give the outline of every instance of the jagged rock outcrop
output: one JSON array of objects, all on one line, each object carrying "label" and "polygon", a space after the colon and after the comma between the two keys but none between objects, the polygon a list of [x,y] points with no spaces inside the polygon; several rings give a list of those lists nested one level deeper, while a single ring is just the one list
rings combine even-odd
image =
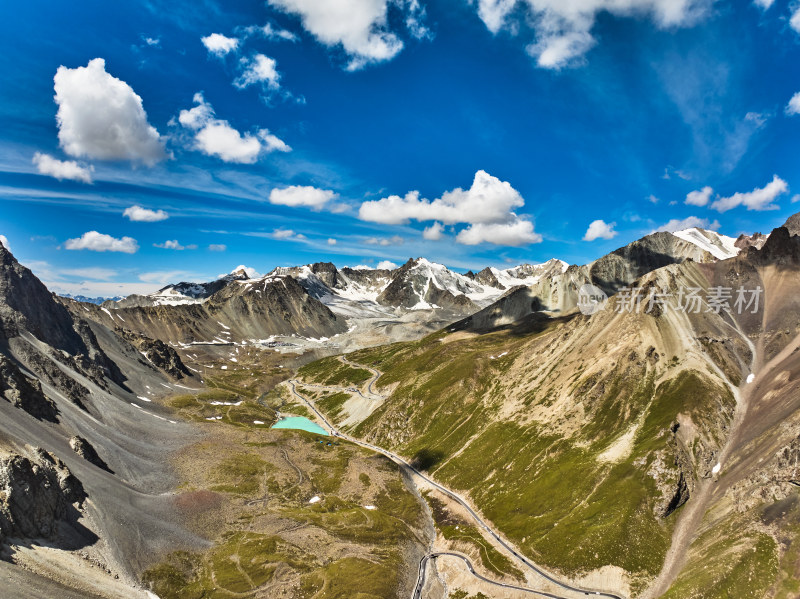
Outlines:
[{"label": "jagged rock outcrop", "polygon": [[760,250],[766,242],[768,237],[761,233],[757,232],[750,236],[743,234],[738,237],[734,245],[738,248],[743,250],[752,247]]},{"label": "jagged rock outcrop", "polygon": [[500,290],[504,290],[507,288],[498,281],[492,269],[487,267],[474,275],[473,279],[478,283],[496,288]]},{"label": "jagged rock outcrop", "polygon": [[162,341],[157,339],[152,339],[142,334],[120,327],[116,327],[115,332],[121,337],[132,344],[149,362],[172,377],[179,380],[191,375],[190,371],[186,368],[177,352],[171,347]]},{"label": "jagged rock outcrop", "polygon": [[795,266],[800,264],[800,234],[792,234],[788,228],[784,226],[775,229],[770,234],[768,239],[760,250],[753,248],[748,251],[748,258],[759,264],[773,264],[779,266]]},{"label": "jagged rock outcrop", "polygon": [[35,459],[16,454],[0,460],[0,536],[4,537],[31,538],[51,538],[56,534],[58,522],[66,517],[69,505],[75,503],[81,504],[86,498],[86,494],[80,482],[60,459],[38,447],[34,451]]},{"label": "jagged rock outcrop", "polygon": [[0,353],[0,395],[15,406],[23,410],[35,418],[53,422],[57,421],[58,410],[54,402],[43,393],[41,383],[37,380],[29,378],[22,373],[14,362]]},{"label": "jagged rock outcrop", "polygon": [[788,230],[791,236],[800,236],[800,213],[796,213],[788,218],[783,226]]},{"label": "jagged rock outcrop", "polygon": [[108,472],[113,473],[104,460],[100,457],[95,449],[85,438],[78,436],[74,436],[69,440],[69,444],[75,453],[87,461],[100,468]]}]

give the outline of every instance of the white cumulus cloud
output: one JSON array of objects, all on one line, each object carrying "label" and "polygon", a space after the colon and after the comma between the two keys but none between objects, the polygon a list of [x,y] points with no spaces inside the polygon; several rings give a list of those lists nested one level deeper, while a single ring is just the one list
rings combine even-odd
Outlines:
[{"label": "white cumulus cloud", "polygon": [[441,198],[430,201],[420,198],[419,191],[410,191],[404,198],[394,195],[379,200],[363,202],[359,210],[359,219],[386,224],[405,224],[412,220],[422,221],[435,220],[448,224],[461,223],[501,223],[509,221],[509,215],[513,209],[524,206],[524,198],[507,182],[503,182],[480,169],[476,174],[469,190],[458,188],[444,193]]},{"label": "white cumulus cloud", "polygon": [[149,124],[142,100],[128,84],[106,72],[104,58],[95,58],[85,67],[71,69],[64,66],[59,67],[54,78],[55,100],[59,107],[56,118],[59,130],[58,137],[61,146],[69,156],[105,160],[127,160],[152,165],[166,158],[163,140],[156,129]]},{"label": "white cumulus cloud", "polygon": [[703,207],[708,204],[713,193],[713,189],[709,186],[706,186],[700,190],[696,190],[688,193],[685,199],[685,204],[694,206]]},{"label": "white cumulus cloud", "polygon": [[202,93],[197,93],[192,100],[197,104],[193,108],[180,111],[178,119],[179,123],[194,132],[194,148],[209,156],[215,156],[226,162],[249,164],[255,163],[262,152],[268,153],[273,151],[288,152],[292,149],[284,142],[264,129],[259,130],[256,134],[242,133],[232,127],[228,121],[215,118],[213,107],[205,101]]},{"label": "white cumulus cloud", "polygon": [[213,33],[200,39],[209,52],[219,57],[223,57],[232,51],[236,50],[239,44],[239,39],[230,37],[217,33]]},{"label": "white cumulus cloud", "polygon": [[424,239],[434,241],[440,240],[443,236],[444,226],[439,222],[435,222],[428,227],[424,228],[422,235]]},{"label": "white cumulus cloud", "polygon": [[280,86],[280,75],[277,69],[277,64],[276,60],[263,54],[257,53],[250,59],[242,58],[241,62],[242,70],[241,74],[234,82],[235,87],[242,89],[254,84],[260,83],[265,85],[272,90],[277,90]]},{"label": "white cumulus cloud", "polygon": [[770,8],[774,2],[774,0],[753,0],[754,4],[761,8],[761,9],[766,10]]},{"label": "white cumulus cloud", "polygon": [[75,161],[62,161],[55,158],[48,154],[36,152],[33,157],[32,162],[36,166],[39,173],[51,176],[59,180],[72,180],[87,183],[92,183],[92,174],[93,168],[90,166],[83,166]]},{"label": "white cumulus cloud", "polygon": [[528,47],[528,52],[536,59],[539,67],[557,69],[573,64],[598,42],[592,33],[598,14],[605,13],[620,17],[649,17],[659,28],[671,28],[691,25],[708,12],[714,0],[489,0],[477,0],[478,14],[488,29],[496,34],[505,29],[515,32],[532,25],[534,40]]},{"label": "white cumulus cloud", "polygon": [[541,242],[541,236],[536,233],[532,222],[517,215],[513,210],[524,206],[524,199],[508,182],[504,182],[480,169],[475,175],[472,186],[466,190],[459,188],[446,192],[439,198],[432,201],[421,198],[418,191],[412,191],[401,197],[396,195],[362,203],[359,210],[359,219],[384,224],[407,224],[410,220],[425,221],[434,221],[445,224],[464,223],[470,225],[457,234],[456,241],[463,244],[472,245],[485,242],[501,245],[518,245]]},{"label": "white cumulus cloud", "polygon": [[790,19],[790,25],[796,32],[800,33],[800,6],[797,6],[794,10]]},{"label": "white cumulus cloud", "polygon": [[796,92],[792,97],[785,108],[785,113],[790,116],[800,114],[800,92]]},{"label": "white cumulus cloud", "polygon": [[476,223],[458,233],[456,237],[456,242],[468,245],[476,245],[482,243],[488,243],[506,246],[518,246],[542,242],[542,236],[534,231],[533,223],[527,220],[517,219],[507,223]]},{"label": "white cumulus cloud", "polygon": [[142,207],[138,205],[127,207],[123,212],[123,216],[134,222],[157,222],[165,220],[169,218],[169,216],[164,210],[153,210]]},{"label": "white cumulus cloud", "polygon": [[661,232],[675,232],[693,228],[699,228],[714,231],[718,230],[720,227],[720,223],[716,220],[712,222],[708,219],[691,216],[684,219],[673,219],[650,233]]},{"label": "white cumulus cloud", "polygon": [[388,260],[383,260],[376,265],[376,269],[381,270],[395,270],[399,265],[395,263]]},{"label": "white cumulus cloud", "polygon": [[227,246],[224,244],[211,244],[208,246],[208,250],[214,252],[223,252],[227,250]]},{"label": "white cumulus cloud", "polygon": [[749,192],[737,193],[729,197],[720,197],[711,204],[711,208],[720,212],[725,212],[739,206],[744,206],[751,211],[756,211],[777,210],[779,207],[773,202],[781,195],[788,192],[789,188],[788,183],[776,175],[774,175],[773,180],[762,188],[756,188]]},{"label": "white cumulus cloud", "polygon": [[239,272],[244,271],[249,278],[254,279],[261,278],[262,274],[255,269],[251,267],[244,265],[240,265],[235,268],[229,273],[220,274],[217,278],[222,278],[230,274],[234,274]]},{"label": "white cumulus cloud", "polygon": [[99,252],[118,252],[132,254],[137,252],[139,248],[137,241],[130,237],[115,238],[109,235],[100,233],[96,231],[90,231],[83,234],[80,238],[68,239],[64,245],[65,249],[70,250],[87,250]]},{"label": "white cumulus cloud", "polygon": [[327,240],[327,244],[332,246],[337,244],[337,240],[334,238],[328,238]]},{"label": "white cumulus cloud", "polygon": [[609,240],[615,237],[619,233],[613,229],[616,225],[616,222],[608,223],[599,219],[592,222],[589,226],[583,238],[586,241],[593,241],[597,239],[602,239]]},{"label": "white cumulus cloud", "polygon": [[312,186],[290,186],[285,188],[272,190],[269,195],[269,201],[273,204],[296,207],[301,206],[309,207],[316,210],[320,210],[329,202],[338,196],[336,193],[330,190],[319,189]]},{"label": "white cumulus cloud", "polygon": [[[341,47],[350,58],[347,68],[351,70],[357,70],[369,64],[392,60],[403,48],[404,44],[397,34],[388,29],[387,17],[390,0],[335,0],[331,1],[309,0],[267,0],[271,6],[299,16],[305,29],[321,43],[329,47]],[[418,2],[390,2],[405,12],[407,23],[415,36],[422,31],[421,24],[424,11]]]}]

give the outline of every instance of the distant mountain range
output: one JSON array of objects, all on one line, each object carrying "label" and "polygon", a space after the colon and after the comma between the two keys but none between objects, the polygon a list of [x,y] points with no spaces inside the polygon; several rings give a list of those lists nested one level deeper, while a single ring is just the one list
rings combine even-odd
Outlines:
[{"label": "distant mountain range", "polygon": [[82,295],[74,295],[67,293],[59,294],[60,296],[80,302],[86,303],[90,303],[98,305],[102,304],[106,302],[117,302],[122,300],[125,298],[122,296],[108,297],[89,297]]},{"label": "distant mountain range", "polygon": [[[99,307],[65,301],[74,311],[112,328],[119,327],[175,344],[220,344],[258,342],[285,335],[311,339],[347,338],[347,332],[357,330],[363,344],[411,338],[472,315],[471,326],[490,327],[523,317],[533,311],[562,312],[576,307],[578,290],[583,283],[594,283],[610,294],[651,270],[690,259],[702,263],[736,256],[744,247],[764,245],[765,236],[730,238],[712,231],[693,229],[672,233],[654,233],[584,266],[572,266],[555,258],[541,264],[525,264],[505,269],[490,268],[462,274],[421,257],[409,260],[397,269],[339,268],[328,262],[290,267],[278,267],[266,275],[252,279],[243,267],[212,282],[181,282],[167,286],[154,293],[103,302]],[[385,327],[380,337],[363,336],[364,327]]]}]

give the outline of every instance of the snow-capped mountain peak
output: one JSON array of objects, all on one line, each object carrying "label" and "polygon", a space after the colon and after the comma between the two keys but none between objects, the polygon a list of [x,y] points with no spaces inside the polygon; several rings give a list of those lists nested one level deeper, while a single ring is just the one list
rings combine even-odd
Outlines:
[{"label": "snow-capped mountain peak", "polygon": [[722,260],[731,258],[739,254],[741,248],[735,247],[736,239],[711,231],[698,228],[691,228],[680,231],[672,232],[675,236],[691,243],[707,251],[716,258]]}]

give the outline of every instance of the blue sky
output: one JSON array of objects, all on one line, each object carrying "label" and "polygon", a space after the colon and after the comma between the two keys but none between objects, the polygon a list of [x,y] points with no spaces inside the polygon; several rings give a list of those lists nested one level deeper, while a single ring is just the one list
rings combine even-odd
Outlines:
[{"label": "blue sky", "polygon": [[329,259],[339,266],[403,261],[419,254],[458,269],[544,261],[552,257],[582,264],[656,229],[700,224],[730,235],[770,230],[799,209],[798,138],[800,127],[800,10],[785,0],[750,2],[647,0],[560,2],[556,0],[269,0],[265,2],[180,1],[20,3],[8,8],[0,27],[0,230],[13,252],[56,291],[108,296],[150,291],[175,280],[210,279],[242,263],[263,273],[274,267]]}]

